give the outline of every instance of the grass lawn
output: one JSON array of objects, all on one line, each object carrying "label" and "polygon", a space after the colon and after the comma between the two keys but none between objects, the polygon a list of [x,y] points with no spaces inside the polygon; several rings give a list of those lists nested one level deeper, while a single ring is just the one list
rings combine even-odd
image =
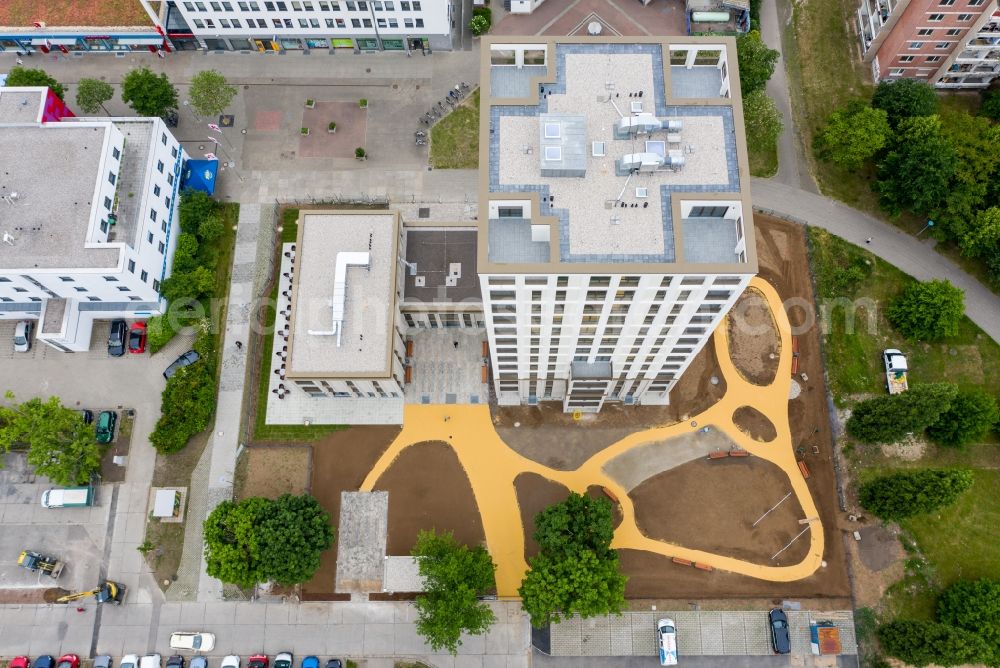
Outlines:
[{"label": "grass lawn", "polygon": [[[265,425],[271,359],[274,335],[274,326],[279,283],[275,281],[270,294],[270,299],[266,308],[264,334],[259,342],[260,362],[256,379],[257,386],[254,408],[253,442],[303,442],[316,440],[328,434],[346,427],[338,425]],[[288,208],[282,212],[282,228],[279,244],[276,253],[281,254],[281,244],[297,241],[297,221],[300,209]],[[279,267],[281,263],[276,260],[275,267]]]},{"label": "grass lawn", "polygon": [[748,155],[749,167],[751,175],[755,177],[768,178],[773,176],[777,173],[778,167],[777,141],[773,145],[765,149],[748,149]]},{"label": "grass lawn", "polygon": [[480,92],[478,87],[463,103],[433,126],[431,130],[430,155],[430,165],[437,169],[478,169],[479,151],[479,130]]}]

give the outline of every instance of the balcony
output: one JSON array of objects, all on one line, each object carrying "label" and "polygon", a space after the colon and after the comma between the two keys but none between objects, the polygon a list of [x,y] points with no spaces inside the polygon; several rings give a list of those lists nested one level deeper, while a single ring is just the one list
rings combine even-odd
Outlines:
[{"label": "balcony", "polygon": [[858,33],[862,43],[862,52],[866,55],[871,45],[899,3],[898,0],[861,0],[857,13]]}]

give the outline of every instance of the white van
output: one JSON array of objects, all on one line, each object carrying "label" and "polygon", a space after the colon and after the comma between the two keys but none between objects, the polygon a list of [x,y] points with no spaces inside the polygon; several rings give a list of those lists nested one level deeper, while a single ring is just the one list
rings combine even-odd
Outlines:
[{"label": "white van", "polygon": [[55,489],[50,489],[43,492],[41,499],[41,505],[46,508],[81,507],[93,506],[94,500],[93,487],[75,487],[77,488]]}]

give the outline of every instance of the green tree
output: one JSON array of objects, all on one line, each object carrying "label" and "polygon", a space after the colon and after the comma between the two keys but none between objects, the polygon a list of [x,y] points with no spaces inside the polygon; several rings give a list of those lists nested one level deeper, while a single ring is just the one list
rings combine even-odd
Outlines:
[{"label": "green tree", "polygon": [[[58,485],[74,485],[87,483],[92,475],[100,468],[101,448],[97,443],[93,426],[85,424],[81,415],[76,411],[62,406],[58,397],[52,396],[47,400],[34,398],[13,406],[0,406],[0,450],[9,451],[13,446],[26,447],[28,451],[27,460],[35,469],[36,473],[49,478]],[[7,393],[7,399],[13,399],[13,394]]]},{"label": "green tree", "polygon": [[966,469],[914,469],[892,473],[874,478],[861,484],[859,488],[859,501],[864,508],[883,520],[896,521],[937,510],[955,502],[959,496],[970,488],[973,482],[972,470]]},{"label": "green tree", "polygon": [[480,635],[488,631],[496,619],[489,606],[480,601],[479,597],[495,589],[495,566],[488,552],[481,546],[472,548],[458,543],[450,532],[439,534],[433,531],[421,531],[412,552],[418,563],[419,571],[424,583],[424,592],[417,597],[415,604],[418,612],[417,629],[435,651],[444,648],[454,655],[461,644],[461,633]]},{"label": "green tree", "polygon": [[230,104],[233,98],[237,93],[237,88],[228,84],[226,79],[218,70],[210,69],[200,71],[192,78],[189,90],[190,102],[196,113],[205,116],[214,116],[222,113]]},{"label": "green tree", "polygon": [[747,143],[750,148],[760,150],[769,148],[775,144],[782,129],[782,116],[774,102],[762,89],[743,96],[744,125],[746,133]]},{"label": "green tree", "polygon": [[192,272],[198,265],[197,260],[197,256],[199,245],[196,235],[188,232],[183,232],[178,236],[172,266],[172,274]]},{"label": "green tree", "polygon": [[997,201],[988,199],[991,182],[1000,178],[1000,151],[996,150],[1000,142],[1000,125],[994,125],[987,118],[973,116],[965,111],[947,110],[941,114],[942,134],[956,156],[955,168],[947,195],[939,210],[930,213],[938,224],[934,229],[935,233],[959,242],[971,228],[970,224],[981,209]]},{"label": "green tree", "polygon": [[216,406],[216,361],[215,340],[210,331],[211,325],[207,319],[195,324],[199,330],[193,349],[199,354],[199,360],[193,364],[179,369],[168,380],[161,396],[161,416],[149,438],[151,443],[158,452],[165,453],[175,452],[185,447],[192,436],[208,428]]},{"label": "green tree", "polygon": [[962,253],[968,257],[983,257],[992,254],[1000,253],[1000,207],[995,206],[978,212],[960,242]]},{"label": "green tree", "polygon": [[536,515],[534,537],[541,551],[554,555],[568,554],[586,549],[602,555],[610,551],[609,547],[613,537],[613,509],[609,500],[602,497],[596,498],[573,492],[562,502],[548,507]]},{"label": "green tree", "polygon": [[286,494],[273,501],[259,497],[252,497],[236,503],[227,500],[215,508],[202,525],[207,573],[221,581],[248,588],[260,583],[273,581],[289,586],[310,580],[319,566],[320,554],[333,544],[333,531],[327,514],[313,497]]},{"label": "green tree", "polygon": [[982,104],[979,111],[980,115],[984,116],[994,121],[1000,122],[1000,88],[995,90],[984,92],[983,97]]},{"label": "green tree", "polygon": [[181,231],[198,234],[202,220],[218,212],[219,204],[205,192],[190,189],[185,189],[181,194],[181,198],[178,207],[178,214]]},{"label": "green tree", "polygon": [[47,87],[59,98],[64,100],[65,88],[42,69],[33,69],[16,66],[9,71],[5,85],[8,87]]},{"label": "green tree", "polygon": [[171,274],[162,284],[161,293],[169,302],[199,299],[213,293],[215,285],[215,277],[211,270],[203,266],[197,266],[192,271]]},{"label": "green tree", "polygon": [[222,235],[225,229],[222,217],[219,213],[214,213],[202,219],[198,227],[198,236],[201,241],[208,244],[215,240]]},{"label": "green tree", "polygon": [[937,421],[927,428],[928,435],[936,441],[946,446],[961,447],[983,438],[1000,419],[1000,409],[995,398],[987,391],[977,388],[972,388],[959,391],[947,410],[942,413]]},{"label": "green tree", "polygon": [[131,70],[123,79],[121,96],[123,101],[131,107],[139,116],[152,117],[163,117],[170,111],[176,109],[178,105],[177,92],[164,73],[155,74],[148,68],[142,67]]},{"label": "green tree", "polygon": [[885,110],[875,109],[859,101],[855,101],[831,114],[826,125],[821,132],[819,145],[821,157],[851,170],[859,169],[866,161],[876,155],[888,142],[891,132]]},{"label": "green tree", "polygon": [[79,81],[77,87],[76,102],[82,111],[89,114],[94,114],[100,109],[104,110],[105,114],[110,115],[106,108],[104,107],[104,103],[110,100],[114,94],[113,86],[101,80],[92,78],[84,78]]},{"label": "green tree", "polygon": [[987,663],[992,660],[993,654],[986,642],[973,633],[945,624],[923,621],[897,620],[880,626],[878,630],[878,637],[883,650],[887,654],[914,666],[921,667],[931,664],[948,667],[971,663]]},{"label": "green tree", "polygon": [[886,314],[889,321],[909,339],[931,341],[949,337],[956,335],[964,313],[964,292],[946,280],[934,280],[926,282],[915,281],[909,284],[899,296],[891,302]]},{"label": "green tree", "polygon": [[954,149],[942,133],[940,119],[936,116],[918,116],[900,121],[891,149],[878,166],[875,188],[879,195],[880,206],[892,215],[899,215],[905,208],[922,215],[937,210],[948,197],[957,162]]},{"label": "green tree", "polygon": [[867,443],[896,443],[911,433],[919,433],[939,420],[942,413],[948,410],[958,391],[957,386],[945,383],[918,384],[901,394],[878,396],[861,402],[855,406],[846,426],[850,436]]},{"label": "green tree", "polygon": [[937,112],[938,101],[936,93],[932,87],[925,82],[912,79],[901,79],[893,81],[883,81],[877,86],[872,98],[872,107],[886,111],[890,125],[895,128],[904,120],[911,117],[930,116]]},{"label": "green tree", "polygon": [[469,23],[469,27],[474,36],[479,36],[489,31],[490,25],[490,19],[484,15],[478,14],[473,16]]},{"label": "green tree", "polygon": [[960,580],[944,591],[939,598],[937,608],[938,617],[941,622],[973,633],[979,636],[989,644],[995,652],[1000,651],[1000,580],[984,578],[977,580]]},{"label": "green tree", "polygon": [[585,549],[566,555],[550,555],[543,552],[533,558],[530,564],[531,568],[518,591],[525,611],[530,615],[532,626],[540,628],[575,614],[588,617],[613,613],[618,614],[624,607],[624,592],[627,578],[619,572],[618,555],[614,553],[602,558],[590,550]]},{"label": "green tree", "polygon": [[770,48],[764,43],[758,30],[753,30],[736,38],[741,89],[744,99],[751,93],[763,90],[773,74],[777,60],[780,55],[779,51]]}]

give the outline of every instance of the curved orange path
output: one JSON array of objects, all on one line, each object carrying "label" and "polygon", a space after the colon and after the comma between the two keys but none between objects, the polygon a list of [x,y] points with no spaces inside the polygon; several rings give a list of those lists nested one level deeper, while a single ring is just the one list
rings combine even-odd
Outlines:
[{"label": "curved orange path", "polygon": [[[481,516],[488,548],[497,566],[496,581],[499,596],[515,598],[527,566],[524,556],[524,531],[513,481],[520,473],[533,472],[583,494],[590,485],[601,485],[612,491],[619,500],[624,518],[616,531],[611,547],[648,551],[668,557],[681,557],[723,570],[770,581],[792,581],[808,577],[820,567],[824,550],[824,538],[815,503],[798,468],[791,439],[788,417],[788,400],[791,378],[791,351],[790,326],[777,292],[765,281],[756,277],[750,284],[766,297],[781,337],[781,354],[775,379],[769,386],[752,385],[739,375],[729,355],[727,326],[718,326],[713,337],[721,372],[728,386],[725,395],[711,407],[685,422],[635,432],[603,449],[573,471],[556,470],[526,458],[511,449],[495,431],[487,405],[428,405],[410,404],[405,407],[403,429],[369,473],[360,489],[369,492],[405,448],[424,441],[444,441],[453,448],[469,479]],[[719,554],[689,548],[644,536],[637,526],[633,504],[627,490],[601,469],[609,461],[634,448],[689,433],[707,425],[720,429],[738,446],[780,467],[787,474],[791,488],[807,518],[813,518],[808,555],[799,563],[786,566],[765,566]],[[756,442],[732,423],[733,411],[744,405],[752,406],[772,420],[778,436],[768,443]]]}]

